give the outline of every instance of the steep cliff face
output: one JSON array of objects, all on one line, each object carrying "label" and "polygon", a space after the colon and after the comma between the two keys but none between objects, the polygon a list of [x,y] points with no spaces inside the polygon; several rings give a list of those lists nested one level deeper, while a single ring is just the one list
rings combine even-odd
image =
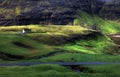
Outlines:
[{"label": "steep cliff face", "polygon": [[6,20],[9,23],[5,23],[5,25],[10,24],[40,24],[38,23],[45,24],[51,24],[49,23],[58,24],[67,24],[67,23],[72,21],[74,19],[75,11],[72,7],[73,5],[74,7],[74,1],[72,4],[72,0],[71,1],[65,0],[25,0],[27,1],[21,0],[6,0],[1,3],[1,9],[0,7],[1,13],[0,12],[1,16],[0,14],[1,17],[0,17],[3,25]]},{"label": "steep cliff face", "polygon": [[102,18],[106,18],[112,20],[120,20],[120,1],[118,0],[110,0],[103,5],[101,10],[99,14]]},{"label": "steep cliff face", "polygon": [[[108,16],[104,16],[106,13],[106,7],[105,5],[103,9],[103,5],[106,4],[100,0],[0,0],[0,25],[12,25],[19,24],[17,25],[28,24],[71,24],[76,17],[77,11],[78,10],[82,10],[87,12],[92,15],[94,14],[98,14],[98,15],[103,17],[107,17],[110,18]],[[109,12],[108,10],[107,12]]]}]

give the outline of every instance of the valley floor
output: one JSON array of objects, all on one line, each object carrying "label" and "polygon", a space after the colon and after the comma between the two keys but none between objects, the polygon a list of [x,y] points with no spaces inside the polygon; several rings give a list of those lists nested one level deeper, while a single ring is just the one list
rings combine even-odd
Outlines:
[{"label": "valley floor", "polygon": [[[91,77],[89,76],[96,77],[107,77],[105,76],[114,77],[119,77],[120,75],[118,71],[120,70],[119,66],[120,58],[119,54],[120,54],[119,48],[110,38],[98,31],[93,30],[91,29],[85,28],[78,26],[43,26],[35,25],[37,26],[30,25],[28,26],[18,26],[0,27],[0,77],[13,77],[14,75],[17,77],[22,77],[24,73],[24,77],[41,77],[52,77],[54,74],[54,77],[81,77],[79,76],[86,77]],[[25,33],[26,34],[21,33],[22,29],[31,29],[31,32]],[[75,64],[78,63],[79,65],[75,66],[64,65],[60,65],[64,63],[70,64],[73,63]],[[37,63],[41,65],[34,65],[34,63],[36,64]],[[42,63],[40,62],[45,63],[44,65],[40,64]],[[6,66],[12,66],[10,67],[4,67]],[[86,65],[86,64],[90,64],[91,65]],[[49,63],[52,62],[54,63]],[[3,68],[2,66],[3,63]]]}]

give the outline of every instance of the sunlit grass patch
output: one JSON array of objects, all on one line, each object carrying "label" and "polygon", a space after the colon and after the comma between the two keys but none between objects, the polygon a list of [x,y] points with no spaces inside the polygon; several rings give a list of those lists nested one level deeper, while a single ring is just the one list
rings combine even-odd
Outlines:
[{"label": "sunlit grass patch", "polygon": [[[82,39],[78,40],[73,43],[66,44],[61,46],[61,49],[66,50],[70,52],[80,52],[88,54],[107,54],[105,53],[109,50],[105,50],[108,49],[106,48],[111,49],[107,47],[114,46],[116,45],[107,37],[103,36],[98,36],[96,37],[92,36],[91,38],[87,39]],[[111,52],[112,55],[112,51],[108,51]],[[114,55],[114,52],[113,53]]]},{"label": "sunlit grass patch", "polygon": [[84,47],[77,45],[68,45],[64,46],[61,48],[71,52],[79,52],[89,54],[97,54],[97,53]]},{"label": "sunlit grass patch", "polygon": [[62,26],[64,25],[58,26],[51,26],[53,25],[49,26],[45,26],[35,25],[26,25],[24,26],[11,26],[3,27],[5,26],[0,27],[0,32],[4,32],[7,31],[5,32],[14,31],[20,32],[22,29],[27,28],[31,29],[33,33],[34,32],[43,33],[48,33],[46,32],[51,33],[68,33],[66,34],[73,33],[81,33],[86,30],[88,29],[78,26]]},{"label": "sunlit grass patch", "polygon": [[108,34],[119,33],[120,31],[120,23],[116,21],[113,21],[105,20],[95,15],[94,16],[90,16],[90,15],[84,12],[80,11],[78,11],[78,17],[75,19],[74,24],[77,25],[81,25],[88,28],[95,26],[98,26],[96,27],[100,28],[101,32],[104,34]]}]

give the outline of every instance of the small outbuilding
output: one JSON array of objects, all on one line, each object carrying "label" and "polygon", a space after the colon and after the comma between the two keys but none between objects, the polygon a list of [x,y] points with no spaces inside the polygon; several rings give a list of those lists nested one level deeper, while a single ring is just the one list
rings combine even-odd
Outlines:
[{"label": "small outbuilding", "polygon": [[31,33],[31,29],[25,28],[22,30],[22,34],[29,33]]}]

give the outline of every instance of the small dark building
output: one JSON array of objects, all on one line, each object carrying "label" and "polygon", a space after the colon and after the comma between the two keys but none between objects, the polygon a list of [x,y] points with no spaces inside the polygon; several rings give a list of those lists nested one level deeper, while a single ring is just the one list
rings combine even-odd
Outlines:
[{"label": "small dark building", "polygon": [[99,25],[95,23],[94,25],[93,23],[92,29],[95,30],[100,30],[100,29]]},{"label": "small dark building", "polygon": [[31,29],[26,28],[25,27],[22,31],[23,34],[27,33],[31,33]]}]

